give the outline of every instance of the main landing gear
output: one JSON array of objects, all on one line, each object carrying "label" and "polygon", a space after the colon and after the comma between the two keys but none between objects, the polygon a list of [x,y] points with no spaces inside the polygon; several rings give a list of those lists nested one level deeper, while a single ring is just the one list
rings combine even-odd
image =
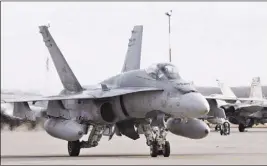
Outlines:
[{"label": "main landing gear", "polygon": [[220,131],[220,134],[223,135],[230,135],[230,123],[229,122],[225,122],[222,124],[217,124],[215,128],[215,131]]},{"label": "main landing gear", "polygon": [[166,140],[167,130],[166,131],[165,127],[156,127],[150,128],[152,127],[148,124],[144,125],[143,124],[143,129],[145,136],[147,140],[147,144],[150,148],[150,156],[153,157],[157,157],[158,155],[162,155],[165,157],[169,157],[170,155],[170,145],[169,141]]},{"label": "main landing gear", "polygon": [[68,144],[68,150],[69,156],[79,156],[81,147],[81,144],[79,140],[75,141],[69,141]]},{"label": "main landing gear", "polygon": [[255,120],[251,118],[250,119],[246,119],[245,122],[241,123],[239,123],[238,130],[239,128],[239,132],[247,132],[246,128],[252,128],[255,123]]},{"label": "main landing gear", "polygon": [[165,141],[164,144],[163,143],[160,148],[160,145],[156,142],[158,141],[153,141],[151,145],[150,146],[150,156],[153,157],[157,157],[159,155],[163,155],[165,157],[169,157],[170,155],[170,145],[169,141]]},{"label": "main landing gear", "polygon": [[87,148],[96,147],[102,136],[104,129],[104,127],[102,126],[93,126],[92,131],[91,131],[89,136],[88,141],[82,141],[80,142],[79,140],[73,141],[68,141],[68,150],[69,156],[79,156],[81,147],[82,148]]},{"label": "main landing gear", "polygon": [[241,125],[240,123],[238,127],[239,131],[240,132],[245,132],[246,125],[245,127],[245,125],[241,123]]}]

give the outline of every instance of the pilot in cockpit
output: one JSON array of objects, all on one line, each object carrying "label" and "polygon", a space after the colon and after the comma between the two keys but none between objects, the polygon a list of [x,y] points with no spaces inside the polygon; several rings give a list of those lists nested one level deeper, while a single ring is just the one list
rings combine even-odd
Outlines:
[{"label": "pilot in cockpit", "polygon": [[197,92],[197,91],[194,85],[193,85],[189,82],[181,78],[177,69],[175,66],[169,63],[157,63],[159,64],[154,64],[150,66],[150,67],[146,69],[147,74],[151,76],[153,78],[157,80],[167,80],[172,82],[175,88],[179,90],[182,94],[193,92]]},{"label": "pilot in cockpit", "polygon": [[179,79],[180,77],[179,73],[178,72],[178,71],[174,65],[167,63],[158,63],[160,64],[155,64],[151,66],[147,69],[147,73],[151,76],[156,79],[169,79],[167,80]]}]

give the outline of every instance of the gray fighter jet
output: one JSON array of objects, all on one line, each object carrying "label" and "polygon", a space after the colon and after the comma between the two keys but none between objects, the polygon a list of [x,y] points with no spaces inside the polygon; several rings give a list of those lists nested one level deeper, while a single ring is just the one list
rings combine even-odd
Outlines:
[{"label": "gray fighter jet", "polygon": [[[170,144],[166,139],[166,135],[168,130],[177,135],[193,139],[200,139],[206,137],[209,132],[209,127],[202,121],[197,118],[206,114],[210,111],[215,111],[221,109],[210,104],[207,101],[211,102],[217,99],[216,97],[205,97],[199,93],[191,83],[183,79],[179,74],[175,66],[169,63],[160,63],[152,65],[145,69],[140,69],[140,63],[143,26],[136,26],[133,28],[132,35],[129,41],[126,57],[121,73],[109,78],[90,88],[85,86],[81,86],[55,42],[49,31],[47,26],[40,26],[39,28],[46,46],[50,54],[64,88],[59,95],[49,96],[15,96],[12,98],[1,98],[1,102],[8,103],[14,103],[14,113],[23,118],[35,120],[36,116],[30,108],[28,102],[48,101],[46,113],[48,118],[44,124],[44,128],[48,134],[56,138],[68,141],[68,151],[70,156],[78,156],[81,148],[89,148],[97,146],[102,136],[103,135],[110,136],[110,140],[114,134],[119,135],[123,135],[134,140],[138,139],[140,134],[144,134],[147,140],[147,144],[150,148],[150,154],[153,158],[160,154],[166,157],[170,156]],[[84,141],[79,140],[86,134],[90,131],[88,140]]]},{"label": "gray fighter jet", "polygon": [[[218,100],[217,99],[218,107],[223,108],[223,110],[218,112],[217,111],[215,115],[214,112],[210,112],[206,115],[199,119],[204,119],[208,121],[208,122],[212,124],[216,124],[215,130],[220,132],[221,135],[229,135],[230,133],[230,124],[228,120],[224,110],[226,109],[230,109],[230,107],[235,108],[233,109],[239,110],[240,114],[244,114],[244,113],[248,114],[245,116],[250,116],[254,115],[250,113],[252,109],[254,113],[260,111],[254,108],[257,107],[263,107],[263,111],[264,109],[262,91],[260,84],[260,77],[256,77],[252,79],[252,81],[251,88],[249,98],[248,97],[246,101],[240,102],[238,97],[234,94],[230,87],[229,87],[219,80],[217,80],[217,82],[222,94],[214,94],[210,96],[217,96],[218,98],[223,97],[227,97],[234,98],[238,99],[235,101],[231,101],[231,103],[227,103],[226,101]],[[234,115],[236,116],[240,116],[239,113],[238,115]],[[228,114],[230,117],[229,113]]]},{"label": "gray fighter jet", "polygon": [[247,128],[251,127],[254,125],[267,123],[267,100],[263,98],[262,88],[261,86],[260,77],[255,77],[252,79],[250,95],[248,99],[249,100],[243,101],[243,102],[239,100],[241,98],[236,97],[236,96],[231,89],[231,88],[226,85],[218,80],[221,91],[223,95],[223,96],[237,98],[237,101],[233,103],[225,103],[220,105],[220,107],[224,109],[226,115],[231,123],[240,125],[239,126],[239,130],[240,132],[244,132],[246,127]]}]

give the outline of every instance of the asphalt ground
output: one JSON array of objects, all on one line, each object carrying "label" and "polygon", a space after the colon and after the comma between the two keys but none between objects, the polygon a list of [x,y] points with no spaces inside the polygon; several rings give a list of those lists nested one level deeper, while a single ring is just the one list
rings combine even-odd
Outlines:
[{"label": "asphalt ground", "polygon": [[171,134],[169,133],[167,137],[171,144],[171,156],[167,158],[160,156],[156,158],[149,157],[149,147],[146,145],[144,135],[141,135],[140,139],[134,141],[127,138],[114,136],[112,140],[108,142],[108,137],[102,137],[98,147],[87,149],[82,149],[79,157],[69,157],[67,150],[67,142],[51,137],[44,130],[28,131],[23,131],[21,128],[14,131],[1,130],[1,165],[12,164],[12,165],[25,164],[29,165],[34,164],[50,165],[54,164],[59,165],[73,165],[82,164],[86,165],[111,164],[119,165],[126,164],[146,164],[161,165],[166,164],[170,165],[189,164],[205,164],[209,165],[218,164],[237,164],[248,165],[267,164],[267,128],[256,128],[248,129],[248,132],[241,133],[235,128],[231,128],[231,134],[228,136],[221,136],[218,132],[212,131],[206,138],[198,140],[189,139]]}]

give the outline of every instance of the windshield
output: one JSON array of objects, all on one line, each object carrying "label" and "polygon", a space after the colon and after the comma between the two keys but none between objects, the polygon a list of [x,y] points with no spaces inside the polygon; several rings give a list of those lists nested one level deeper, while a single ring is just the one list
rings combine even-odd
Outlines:
[{"label": "windshield", "polygon": [[180,79],[180,76],[177,69],[174,65],[167,63],[160,63],[158,64],[154,64],[148,68],[147,67],[146,71],[152,78],[157,79],[170,79],[168,80],[176,79]]},{"label": "windshield", "polygon": [[162,65],[161,69],[162,71],[168,79],[179,79],[180,77],[178,73],[178,71],[175,66],[168,64],[164,65]]}]

